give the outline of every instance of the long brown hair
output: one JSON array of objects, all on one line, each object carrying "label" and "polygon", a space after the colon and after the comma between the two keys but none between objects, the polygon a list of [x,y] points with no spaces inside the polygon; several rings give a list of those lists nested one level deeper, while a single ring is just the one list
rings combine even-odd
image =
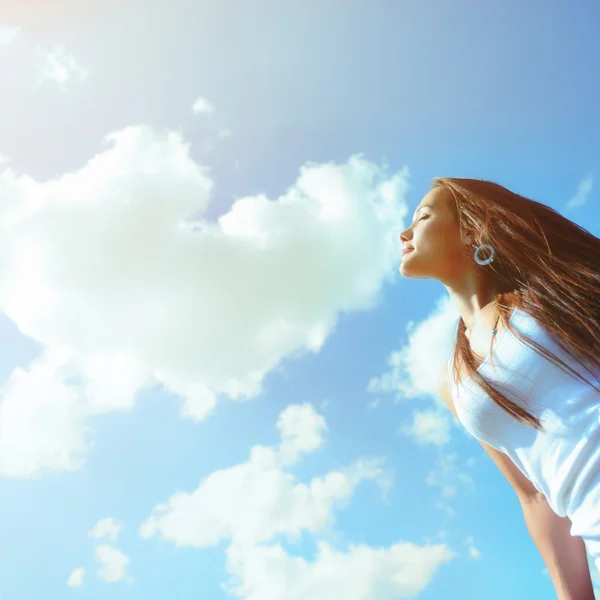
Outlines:
[{"label": "long brown hair", "polygon": [[[514,329],[509,322],[510,313],[515,306],[528,313],[545,328],[560,348],[600,381],[600,239],[547,206],[517,194],[491,181],[462,178],[435,178],[431,187],[444,189],[450,198],[461,233],[466,230],[473,232],[476,244],[489,243],[495,248],[494,261],[484,267],[497,286],[496,304],[500,318],[505,327],[538,353],[585,383],[592,384],[554,354]],[[467,374],[507,413],[523,424],[539,430],[543,428],[538,418],[507,397],[478,373],[475,358],[465,334],[466,325],[460,317],[455,344],[453,372],[457,381],[461,363],[466,366]]]}]

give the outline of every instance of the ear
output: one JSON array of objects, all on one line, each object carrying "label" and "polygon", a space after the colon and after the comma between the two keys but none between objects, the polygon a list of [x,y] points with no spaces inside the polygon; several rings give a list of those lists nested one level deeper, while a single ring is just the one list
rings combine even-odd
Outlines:
[{"label": "ear", "polygon": [[470,245],[474,244],[474,239],[472,234],[467,234],[463,237],[465,244]]}]

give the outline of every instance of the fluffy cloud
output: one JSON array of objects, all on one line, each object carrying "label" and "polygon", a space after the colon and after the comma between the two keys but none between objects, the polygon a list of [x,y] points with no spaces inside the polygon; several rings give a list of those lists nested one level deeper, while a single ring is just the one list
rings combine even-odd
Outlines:
[{"label": "fluffy cloud", "polygon": [[[147,127],[130,127],[106,137],[106,148],[76,172],[42,183],[0,164],[0,307],[22,332],[43,346],[41,356],[26,368],[16,370],[3,390],[0,406],[3,416],[0,432],[0,473],[30,477],[44,469],[68,470],[77,468],[89,443],[89,415],[132,408],[139,390],[157,385],[182,398],[182,415],[200,421],[212,412],[219,394],[240,400],[261,394],[263,380],[285,357],[319,351],[344,311],[367,310],[377,304],[383,283],[396,275],[398,258],[397,234],[406,213],[404,198],[408,175],[406,169],[392,175],[357,155],[343,164],[305,164],[296,182],[280,197],[272,201],[262,195],[240,198],[214,223],[202,219],[214,187],[207,170],[190,159],[189,146],[178,133],[159,133]],[[36,415],[40,409],[47,415],[42,434]]]},{"label": "fluffy cloud", "polygon": [[[97,576],[107,582],[113,583],[121,580],[126,577],[126,570],[131,561],[127,555],[113,546],[108,544],[99,544],[95,550],[95,557],[100,566],[97,572]],[[122,525],[112,518],[109,517],[99,520],[89,533],[90,537],[96,539],[107,539],[112,542],[116,541],[121,531]],[[78,568],[73,571],[70,576],[68,582],[68,587],[78,587],[82,585],[85,572],[84,568]],[[131,577],[128,581],[132,581]]]},{"label": "fluffy cloud", "polygon": [[[141,536],[147,538],[158,534],[177,545],[204,548],[228,541],[227,566],[230,576],[228,587],[231,593],[249,600],[323,600],[336,597],[358,600],[369,598],[387,600],[415,597],[430,581],[439,568],[456,555],[444,544],[420,546],[409,543],[397,543],[385,548],[374,548],[364,545],[351,545],[343,552],[318,538],[334,523],[334,510],[349,501],[357,485],[363,480],[375,480],[384,488],[389,486],[389,475],[382,470],[379,459],[358,460],[346,470],[330,472],[305,484],[283,470],[292,455],[299,459],[301,453],[312,452],[323,444],[324,419],[309,405],[291,405],[281,414],[277,424],[282,438],[278,448],[254,446],[248,462],[210,474],[193,493],[175,493],[166,503],[155,507],[154,513],[140,528]],[[316,536],[318,552],[312,561],[289,554],[276,539],[282,535],[293,541],[306,531]],[[290,442],[296,450],[289,454]]]},{"label": "fluffy cloud", "polygon": [[443,407],[443,402],[440,398],[437,390],[439,374],[450,356],[458,322],[459,314],[449,296],[444,296],[438,302],[433,312],[429,317],[417,324],[411,321],[408,325],[408,342],[401,349],[392,352],[388,359],[389,369],[381,375],[370,379],[367,389],[368,393],[394,393],[399,399],[416,397],[424,395],[434,398]]},{"label": "fluffy cloud", "polygon": [[116,541],[121,531],[122,525],[112,518],[108,517],[100,520],[89,533],[90,537],[97,539],[107,538],[111,541]]},{"label": "fluffy cloud", "polygon": [[74,81],[82,82],[86,80],[89,74],[88,69],[82,66],[73,55],[67,53],[63,44],[58,44],[51,51],[46,51],[38,47],[37,53],[41,63],[41,74],[38,86],[46,80],[50,81],[58,85],[59,89],[65,93],[68,84]]},{"label": "fluffy cloud", "polygon": [[96,559],[101,565],[97,572],[98,577],[105,580],[106,582],[113,583],[124,579],[126,575],[126,568],[131,562],[129,557],[119,550],[109,545],[101,545],[96,548],[95,555]]},{"label": "fluffy cloud", "polygon": [[179,546],[206,547],[214,546],[226,539],[249,545],[268,541],[280,533],[295,538],[304,530],[314,533],[333,524],[333,508],[343,504],[349,500],[358,484],[365,480],[375,480],[385,487],[389,484],[389,475],[382,468],[381,459],[359,460],[345,470],[329,472],[325,476],[313,478],[308,485],[300,482],[283,468],[299,458],[302,453],[315,451],[323,443],[322,432],[325,428],[325,420],[309,405],[292,405],[283,411],[277,424],[282,437],[279,449],[255,445],[247,462],[212,473],[191,493],[177,492],[165,503],[155,507],[154,513],[140,528],[141,537],[148,538],[157,534]]},{"label": "fluffy cloud", "polygon": [[85,574],[85,568],[76,568],[70,575],[67,582],[67,587],[80,587],[83,583],[83,578]]},{"label": "fluffy cloud", "polygon": [[300,557],[293,557],[286,553],[279,544],[268,547],[230,547],[228,551],[228,565],[232,576],[229,587],[231,592],[247,600],[322,600],[340,598],[347,600],[396,600],[416,597],[430,582],[441,566],[453,559],[455,555],[445,544],[431,545],[420,547],[410,543],[398,543],[386,548],[374,548],[364,545],[350,546],[347,552],[338,552],[323,542],[318,544],[318,550],[315,558],[311,563]]},{"label": "fluffy cloud", "polygon": [[89,445],[85,439],[86,430],[84,420],[86,412],[80,400],[78,390],[67,383],[71,373],[65,356],[57,349],[47,351],[26,368],[16,368],[1,389],[0,416],[0,475],[16,477],[30,477],[45,469],[64,471],[76,469],[81,465],[81,455]]},{"label": "fluffy cloud", "polygon": [[277,423],[281,438],[281,443],[279,454],[284,463],[294,463],[303,452],[310,452],[319,448],[324,442],[323,435],[327,428],[326,422],[323,416],[317,413],[310,404],[290,405],[282,412]]}]

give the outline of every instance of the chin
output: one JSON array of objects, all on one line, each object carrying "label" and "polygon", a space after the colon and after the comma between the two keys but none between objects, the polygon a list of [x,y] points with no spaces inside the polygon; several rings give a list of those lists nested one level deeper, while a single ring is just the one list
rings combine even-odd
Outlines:
[{"label": "chin", "polygon": [[402,264],[399,267],[399,271],[402,276],[409,278],[416,278],[420,277],[420,275],[411,270],[408,266],[408,268]]},{"label": "chin", "polygon": [[432,276],[426,272],[423,271],[423,269],[416,268],[410,264],[410,261],[404,262],[403,260],[400,264],[399,269],[400,274],[408,278],[431,278]]},{"label": "chin", "polygon": [[402,275],[406,278],[417,279],[432,279],[433,277],[429,275],[421,273],[416,273],[409,271],[405,271],[401,267],[399,271],[401,275]]}]

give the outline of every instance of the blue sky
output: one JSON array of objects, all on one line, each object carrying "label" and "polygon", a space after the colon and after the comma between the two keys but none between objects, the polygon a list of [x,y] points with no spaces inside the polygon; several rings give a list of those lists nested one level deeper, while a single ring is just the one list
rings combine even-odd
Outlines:
[{"label": "blue sky", "polygon": [[400,277],[398,236],[435,175],[490,178],[550,206],[600,236],[600,208],[595,181],[599,166],[600,47],[597,3],[482,2],[369,2],[323,0],[299,3],[241,2],[81,2],[62,0],[42,9],[0,8],[0,64],[5,82],[0,120],[0,337],[0,599],[124,599],[369,600],[552,597],[553,587],[526,527],[514,492],[479,445],[449,415],[434,391],[437,374],[448,355],[457,313],[439,283]]}]

